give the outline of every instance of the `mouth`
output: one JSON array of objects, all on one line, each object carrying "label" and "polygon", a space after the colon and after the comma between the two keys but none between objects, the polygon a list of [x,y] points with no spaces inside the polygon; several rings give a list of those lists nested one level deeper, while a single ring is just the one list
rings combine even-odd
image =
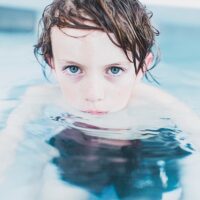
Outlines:
[{"label": "mouth", "polygon": [[89,110],[85,111],[81,111],[87,113],[88,113],[92,115],[101,116],[106,114],[109,112],[101,111],[92,110]]}]

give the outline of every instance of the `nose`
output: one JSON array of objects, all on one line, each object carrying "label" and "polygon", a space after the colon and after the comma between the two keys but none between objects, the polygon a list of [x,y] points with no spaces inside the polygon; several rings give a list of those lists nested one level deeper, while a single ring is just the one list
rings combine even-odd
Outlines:
[{"label": "nose", "polygon": [[86,101],[89,102],[93,103],[102,101],[104,98],[104,86],[102,82],[100,80],[96,79],[91,79],[93,80],[88,80],[88,84],[86,85],[88,85],[86,89],[85,98]]}]

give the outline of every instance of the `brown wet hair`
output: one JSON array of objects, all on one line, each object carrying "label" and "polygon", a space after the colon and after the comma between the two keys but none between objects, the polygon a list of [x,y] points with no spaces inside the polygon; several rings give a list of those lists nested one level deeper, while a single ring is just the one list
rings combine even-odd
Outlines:
[{"label": "brown wet hair", "polygon": [[[159,31],[153,27],[150,20],[152,16],[152,12],[148,11],[145,6],[141,4],[138,0],[55,0],[50,4],[44,10],[40,23],[42,29],[37,43],[34,47],[34,53],[37,59],[41,56],[43,61],[46,62],[42,64],[44,76],[46,77],[45,69],[46,65],[52,66],[48,62],[49,58],[53,57],[51,42],[51,27],[56,26],[61,30],[66,27],[78,29],[97,30],[106,32],[112,42],[123,50],[127,57],[134,65],[136,76],[139,71],[146,72],[154,79],[149,70],[155,67],[159,60],[159,51],[154,52],[153,50],[155,46],[155,36],[159,36]],[[154,57],[154,61],[150,69],[145,65],[145,59],[149,53],[153,53]],[[114,34],[116,41],[111,38],[110,33]],[[131,57],[127,54],[131,51]],[[147,73],[145,73],[145,77],[148,79]],[[135,65],[138,60],[139,66]],[[92,23],[82,23],[86,21]]]}]

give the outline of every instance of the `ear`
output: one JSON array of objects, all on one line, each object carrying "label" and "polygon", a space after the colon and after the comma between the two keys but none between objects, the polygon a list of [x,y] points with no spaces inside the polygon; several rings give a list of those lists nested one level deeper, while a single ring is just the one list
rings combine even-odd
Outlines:
[{"label": "ear", "polygon": [[46,60],[48,64],[51,68],[53,71],[55,68],[55,64],[53,58],[54,57],[46,56]]},{"label": "ear", "polygon": [[149,52],[146,57],[145,60],[145,70],[147,71],[150,67],[153,62],[153,60],[154,58],[152,53],[150,52]]},{"label": "ear", "polygon": [[58,72],[54,69],[57,69],[55,67],[55,63],[53,57],[48,56],[47,55],[46,60],[50,68],[51,74],[54,76],[52,78],[54,79],[51,79],[57,82],[57,73],[55,72]]},{"label": "ear", "polygon": [[153,54],[150,52],[149,52],[146,57],[145,60],[144,66],[145,64],[144,69],[144,71],[140,70],[137,75],[136,80],[139,81],[141,80],[146,72],[150,67],[153,61]]}]

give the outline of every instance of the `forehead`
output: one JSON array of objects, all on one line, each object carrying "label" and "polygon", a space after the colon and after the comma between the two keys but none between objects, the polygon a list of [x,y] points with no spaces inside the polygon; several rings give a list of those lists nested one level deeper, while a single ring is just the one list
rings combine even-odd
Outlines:
[{"label": "forehead", "polygon": [[[53,55],[61,59],[68,57],[76,59],[79,59],[87,57],[90,61],[95,60],[110,60],[112,61],[117,59],[117,61],[122,60],[127,62],[128,60],[125,54],[122,49],[116,46],[110,39],[105,32],[100,31],[96,30],[85,30],[68,28],[64,28],[61,30],[57,27],[56,26],[51,28],[51,38],[53,53]],[[116,40],[114,34],[110,34],[110,35],[115,42]]]}]

